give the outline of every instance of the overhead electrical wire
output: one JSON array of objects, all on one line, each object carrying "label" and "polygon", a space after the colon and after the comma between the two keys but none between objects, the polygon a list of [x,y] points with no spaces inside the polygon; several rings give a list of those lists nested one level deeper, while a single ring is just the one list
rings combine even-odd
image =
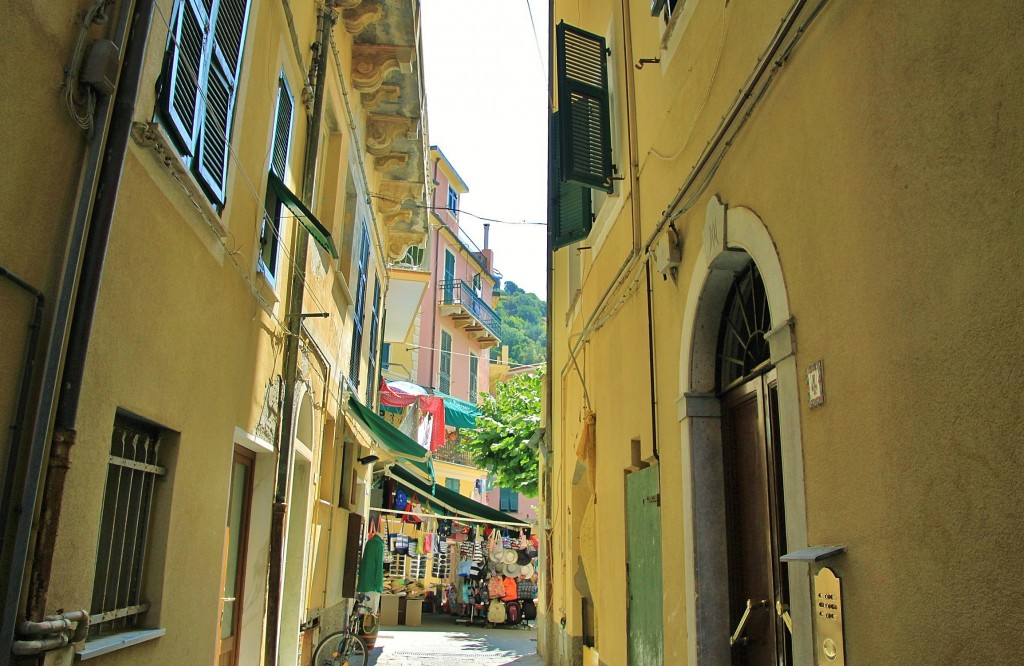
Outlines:
[{"label": "overhead electrical wire", "polygon": [[481,216],[459,208],[452,208],[445,206],[435,206],[427,204],[408,203],[408,200],[404,201],[378,193],[370,192],[368,196],[381,200],[400,205],[405,208],[416,208],[434,211],[439,210],[445,210],[454,213],[460,213],[483,221],[511,225],[542,226],[546,226],[546,222],[537,222],[524,220],[520,221],[514,221],[492,218]]}]

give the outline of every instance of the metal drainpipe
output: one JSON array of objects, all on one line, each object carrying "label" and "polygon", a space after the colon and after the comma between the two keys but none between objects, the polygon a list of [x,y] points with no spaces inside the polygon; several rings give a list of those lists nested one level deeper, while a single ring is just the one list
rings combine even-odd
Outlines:
[{"label": "metal drainpipe", "polygon": [[[639,255],[641,251],[640,240],[642,231],[641,222],[639,169],[639,159],[637,149],[637,133],[635,81],[633,63],[633,52],[631,32],[631,23],[628,0],[622,0],[624,48],[624,62],[626,90],[625,100],[627,117],[629,165],[630,170],[633,247],[631,254]],[[660,460],[658,441],[658,414],[656,384],[656,369],[654,327],[650,266],[649,262],[645,262],[645,270],[647,285],[647,321],[649,368],[651,399],[651,426],[652,452],[655,459]]]},{"label": "metal drainpipe", "polygon": [[85,364],[108,242],[140,85],[155,0],[140,0],[135,6],[118,85],[114,99],[108,138],[99,175],[99,180],[87,237],[81,273],[68,340],[63,374],[57,404],[53,436],[39,519],[39,531],[32,561],[27,612],[29,619],[41,617],[44,611],[52,567],[54,546],[61,513],[66,475],[70,465],[70,450],[77,440],[76,423]]},{"label": "metal drainpipe", "polygon": [[0,505],[0,538],[7,538],[7,522],[15,474],[20,453],[22,432],[31,389],[32,379],[45,305],[45,298],[43,293],[0,265],[0,276],[9,281],[35,299],[34,315],[29,326],[29,337],[24,356],[22,375],[14,421],[11,427],[10,447]]},{"label": "metal drainpipe", "polygon": [[[34,514],[42,473],[43,458],[46,449],[53,412],[53,399],[59,381],[66,335],[79,276],[85,237],[99,175],[99,166],[110,130],[110,98],[100,96],[94,117],[102,120],[102,129],[87,137],[88,147],[82,163],[79,191],[68,234],[63,271],[58,285],[41,369],[31,434],[23,476],[24,482],[12,508],[15,518],[14,535],[2,535],[11,550],[9,569],[6,573],[5,590],[0,630],[0,657],[10,654],[22,596],[23,581],[29,556]],[[120,48],[124,47],[131,14],[130,5],[119,17],[111,39]]]},{"label": "metal drainpipe", "polygon": [[[278,471],[272,517],[268,579],[267,622],[267,634],[265,642],[265,666],[271,666],[278,663],[278,647],[280,635],[282,580],[284,568],[284,541],[288,507],[289,482],[293,443],[294,414],[299,338],[301,332],[305,266],[307,262],[309,237],[299,228],[296,234],[298,238],[294,252],[286,320],[288,329],[284,359],[284,398],[278,434]],[[324,6],[318,13],[318,39],[314,54],[315,76],[313,110],[309,125],[305,150],[302,200],[308,204],[312,202],[315,180],[326,75],[326,55],[329,47],[330,33],[337,19],[336,12]]]}]

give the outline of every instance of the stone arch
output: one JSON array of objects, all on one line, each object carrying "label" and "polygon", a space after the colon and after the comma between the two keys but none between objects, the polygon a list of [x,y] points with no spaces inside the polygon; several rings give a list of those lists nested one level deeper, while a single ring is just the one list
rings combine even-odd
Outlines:
[{"label": "stone arch", "polygon": [[[781,446],[786,518],[786,536],[790,551],[807,546],[802,447],[799,420],[799,387],[794,349],[794,327],[780,259],[767,228],[753,210],[741,207],[729,208],[715,196],[708,203],[702,241],[702,247],[689,282],[681,333],[678,415],[681,430],[683,497],[683,527],[686,546],[685,589],[686,593],[689,664],[730,664],[728,590],[720,408],[715,389],[718,331],[725,300],[736,273],[754,261],[765,284],[773,325],[766,337],[778,378]],[[790,597],[794,631],[794,658],[797,664],[813,663],[809,582],[806,565],[790,564]]]}]

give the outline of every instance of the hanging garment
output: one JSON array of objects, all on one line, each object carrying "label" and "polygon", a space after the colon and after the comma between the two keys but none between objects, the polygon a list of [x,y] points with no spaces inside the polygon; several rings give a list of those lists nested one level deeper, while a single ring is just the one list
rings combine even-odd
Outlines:
[{"label": "hanging garment", "polygon": [[430,450],[433,433],[434,414],[421,410],[419,424],[416,433],[416,441],[425,449]]},{"label": "hanging garment", "polygon": [[383,583],[384,579],[383,568],[385,543],[379,534],[374,534],[365,544],[358,574],[357,592],[365,593],[374,592],[379,593],[383,591]]},{"label": "hanging garment", "polygon": [[[433,396],[421,396],[418,402],[420,410],[432,416],[431,427],[431,433],[429,441],[429,450],[434,451],[444,445],[445,439],[445,418],[444,403],[442,398]],[[419,439],[420,443],[423,444],[423,440]]]}]

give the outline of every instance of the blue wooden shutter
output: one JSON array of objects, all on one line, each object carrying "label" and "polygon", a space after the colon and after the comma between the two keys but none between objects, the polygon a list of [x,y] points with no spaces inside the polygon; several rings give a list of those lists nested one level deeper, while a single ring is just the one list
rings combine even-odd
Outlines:
[{"label": "blue wooden shutter", "polygon": [[552,199],[549,214],[553,246],[555,250],[585,238],[589,235],[593,222],[591,193],[589,188],[574,182],[564,182],[560,174],[561,164],[559,159],[560,151],[559,139],[560,135],[559,112],[552,116],[551,129],[549,176],[549,185]]},{"label": "blue wooden shutter", "polygon": [[378,384],[377,375],[377,366],[378,336],[380,324],[381,285],[379,275],[375,274],[375,281],[371,320],[369,347],[366,395],[367,405],[372,406],[375,392]]},{"label": "blue wooden shutter", "polygon": [[612,175],[609,103],[607,76],[606,47],[604,38],[560,22],[557,27],[557,74],[559,115],[561,120],[561,178],[563,182],[572,182],[608,192],[612,191]]},{"label": "blue wooden shutter", "polygon": [[199,141],[197,173],[217,203],[223,203],[224,199],[230,143],[230,127],[237,89],[244,33],[248,8],[248,0],[220,0],[214,11],[209,67],[206,85],[206,101],[202,131]]},{"label": "blue wooden shutter", "polygon": [[357,283],[355,295],[352,346],[349,377],[357,387],[359,384],[360,358],[362,341],[363,323],[365,312],[365,304],[370,243],[368,230],[364,222],[361,226],[362,231],[357,266]]},{"label": "blue wooden shutter", "polygon": [[205,44],[205,39],[210,23],[209,11],[200,0],[182,0],[179,4],[170,50],[166,81],[163,92],[163,110],[186,155],[192,156],[199,129],[199,123],[203,102],[200,92],[205,75],[208,54]]}]

